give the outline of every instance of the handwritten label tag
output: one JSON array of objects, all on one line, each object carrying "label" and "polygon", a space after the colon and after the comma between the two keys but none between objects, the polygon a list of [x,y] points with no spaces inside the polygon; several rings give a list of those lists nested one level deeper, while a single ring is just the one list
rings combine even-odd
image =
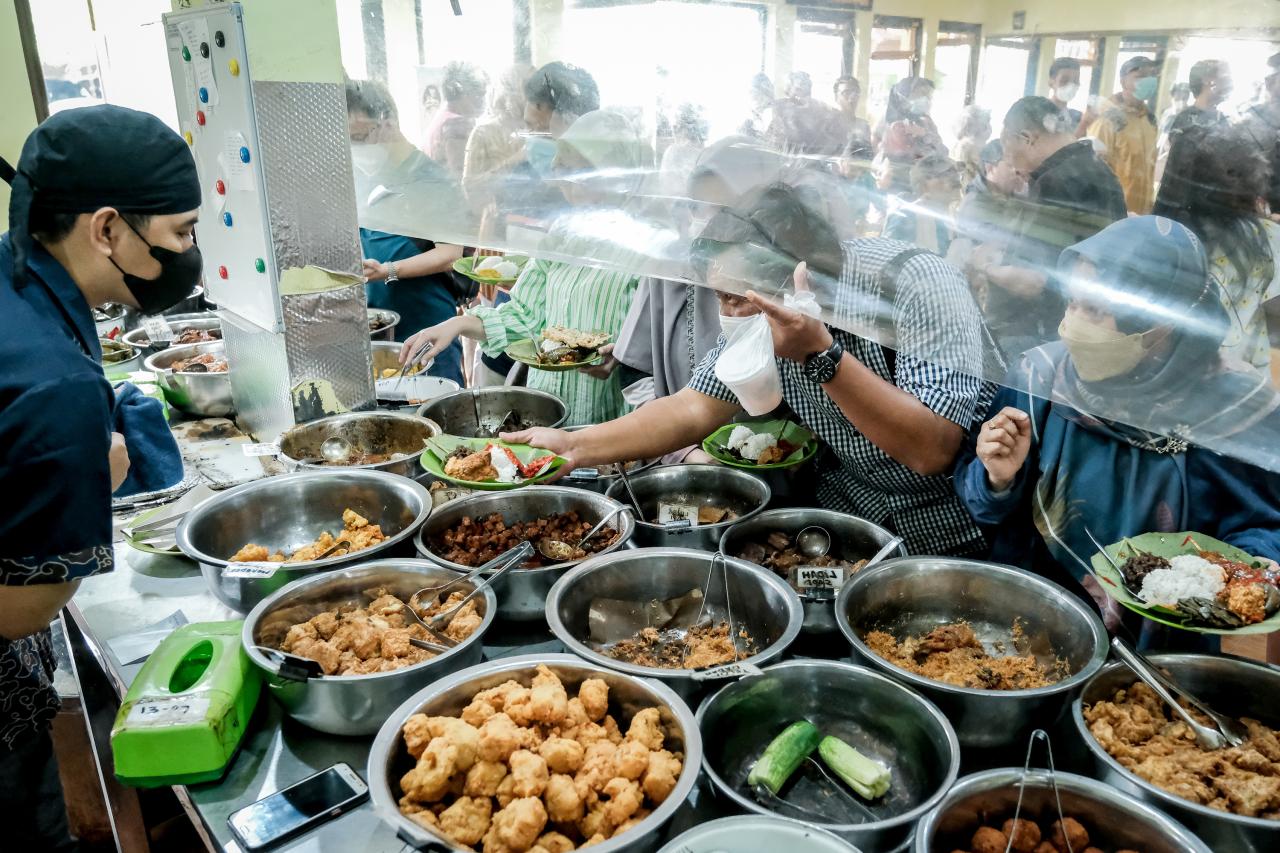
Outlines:
[{"label": "handwritten label tag", "polygon": [[838,567],[801,566],[795,569],[795,586],[804,590],[821,590],[838,591],[843,585],[845,581],[845,569]]},{"label": "handwritten label tag", "polygon": [[275,563],[262,563],[244,562],[242,563],[232,563],[223,567],[221,574],[222,578],[270,578],[283,564]]},{"label": "handwritten label tag", "polygon": [[189,694],[164,697],[145,697],[137,701],[126,716],[125,725],[131,727],[161,727],[175,725],[199,723],[207,717],[211,703],[209,697]]},{"label": "handwritten label tag", "polygon": [[696,681],[704,681],[729,678],[738,678],[762,675],[762,670],[753,664],[745,662],[736,662],[699,671],[693,672],[691,678]]},{"label": "handwritten label tag", "polygon": [[242,450],[244,455],[250,457],[254,457],[273,456],[279,454],[279,446],[274,443],[258,443],[254,444],[242,444]]},{"label": "handwritten label tag", "polygon": [[600,475],[598,468],[577,468],[567,476],[571,479],[593,481],[598,479]]},{"label": "handwritten label tag", "polygon": [[149,340],[155,342],[167,342],[172,340],[174,336],[173,331],[168,322],[161,316],[148,316],[143,318],[142,325],[147,334]]},{"label": "handwritten label tag", "polygon": [[668,528],[693,527],[698,526],[698,506],[690,504],[659,503],[658,512],[658,523]]}]

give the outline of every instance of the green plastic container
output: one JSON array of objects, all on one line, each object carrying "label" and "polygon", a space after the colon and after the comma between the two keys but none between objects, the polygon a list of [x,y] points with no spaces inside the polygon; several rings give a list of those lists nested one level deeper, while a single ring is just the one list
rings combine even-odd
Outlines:
[{"label": "green plastic container", "polygon": [[260,678],[241,647],[242,620],[219,622],[193,623],[174,630],[149,657],[131,685],[117,715],[111,735],[116,777],[129,786],[149,787],[206,782],[220,778],[233,757],[246,730],[260,692]]}]

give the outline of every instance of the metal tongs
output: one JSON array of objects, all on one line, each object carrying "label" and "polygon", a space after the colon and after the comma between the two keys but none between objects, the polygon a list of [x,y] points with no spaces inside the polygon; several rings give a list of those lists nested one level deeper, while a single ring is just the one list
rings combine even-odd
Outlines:
[{"label": "metal tongs", "polygon": [[[703,587],[701,604],[693,626],[702,625],[717,562],[721,566],[724,585],[725,599],[729,637],[735,653],[734,662],[740,660],[745,655],[739,646],[739,639],[732,610],[731,595],[728,569],[725,554],[718,550],[711,557],[707,579]],[[683,648],[681,659],[683,664],[689,654],[690,646],[686,641]]]},{"label": "metal tongs", "polygon": [[434,341],[428,341],[414,351],[401,367],[392,388],[393,391],[398,389],[401,383],[409,370],[418,364],[420,360],[434,345]]},{"label": "metal tongs", "polygon": [[[1018,797],[1013,818],[1015,823],[1019,820],[1027,779],[1030,772],[1033,749],[1037,741],[1042,741],[1045,745],[1048,767],[1048,778],[1052,791],[1060,825],[1066,822],[1061,803],[1060,793],[1056,779],[1056,773],[1051,744],[1048,734],[1042,729],[1035,729],[1030,736],[1023,768],[1018,784]],[[1064,842],[1067,847],[1067,853],[1075,853],[1069,839],[1064,834]],[[1005,853],[1011,853],[1013,841],[1012,832],[1005,848]]]},{"label": "metal tongs", "polygon": [[[458,645],[458,641],[444,633],[450,622],[466,604],[494,583],[509,570],[523,563],[535,553],[534,544],[526,541],[468,573],[442,585],[424,588],[412,594],[403,606],[404,612],[444,645],[450,647]],[[419,596],[433,592],[432,603],[438,600],[444,591],[457,584],[473,580],[485,573],[489,576],[476,585],[473,590],[452,608],[424,619],[417,612]]]},{"label": "metal tongs", "polygon": [[124,537],[134,541],[138,544],[146,544],[174,537],[178,525],[187,513],[183,512],[174,515],[148,521],[129,528],[124,528],[120,531]]},{"label": "metal tongs", "polygon": [[[1199,746],[1210,751],[1239,746],[1249,737],[1248,729],[1235,719],[1217,713],[1169,679],[1119,636],[1111,638],[1111,646],[1117,657],[1127,666],[1170,707],[1192,731]],[[1206,726],[1199,722],[1178,702],[1176,697],[1180,697],[1214,723],[1213,727]]]}]

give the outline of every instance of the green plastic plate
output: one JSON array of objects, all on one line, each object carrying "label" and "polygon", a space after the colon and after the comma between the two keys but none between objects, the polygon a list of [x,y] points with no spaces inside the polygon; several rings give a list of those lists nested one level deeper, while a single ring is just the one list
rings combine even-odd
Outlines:
[{"label": "green plastic plate", "polygon": [[516,361],[535,369],[551,372],[566,372],[599,363],[601,359],[598,354],[589,361],[554,364],[547,364],[539,361],[535,355],[534,342],[528,338],[509,345],[504,351],[506,355]]},{"label": "green plastic plate", "polygon": [[[474,271],[474,267],[477,262],[484,260],[484,257],[477,258],[473,256],[461,258],[454,262],[453,267],[454,271],[480,284],[485,284],[503,286],[509,286],[515,283],[518,278],[502,279],[488,278],[478,275]],[[506,255],[505,259],[517,265],[522,272],[528,260],[528,256],[516,255]]]},{"label": "green plastic plate", "polygon": [[441,479],[459,486],[480,491],[504,491],[547,482],[564,463],[564,459],[557,456],[546,471],[534,478],[518,483],[479,482],[457,479],[444,473],[444,461],[451,452],[461,446],[474,450],[483,450],[486,445],[493,444],[509,448],[524,463],[546,455],[550,452],[521,444],[511,444],[494,439],[460,437],[448,435],[441,435],[428,440],[428,445],[420,460],[424,469]]},{"label": "green plastic plate", "polygon": [[[810,432],[792,421],[774,420],[735,423],[726,425],[715,431],[702,442],[702,449],[718,461],[728,466],[750,470],[764,470],[783,469],[796,466],[812,458],[817,453],[818,443]],[[800,446],[782,461],[762,465],[742,461],[727,450],[728,439],[735,426],[745,426],[757,433],[771,433],[777,436],[782,429],[781,438]]]}]

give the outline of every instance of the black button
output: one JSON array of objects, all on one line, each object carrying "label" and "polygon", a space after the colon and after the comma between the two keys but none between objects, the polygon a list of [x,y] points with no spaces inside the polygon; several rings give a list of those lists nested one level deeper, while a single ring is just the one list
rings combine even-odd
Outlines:
[{"label": "black button", "polygon": [[199,50],[202,58],[208,58],[210,55],[210,50],[209,46],[207,42],[201,42]]},{"label": "black button", "polygon": [[221,48],[225,46],[225,37],[223,31],[216,31],[214,37],[214,41],[216,46]]}]

